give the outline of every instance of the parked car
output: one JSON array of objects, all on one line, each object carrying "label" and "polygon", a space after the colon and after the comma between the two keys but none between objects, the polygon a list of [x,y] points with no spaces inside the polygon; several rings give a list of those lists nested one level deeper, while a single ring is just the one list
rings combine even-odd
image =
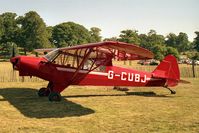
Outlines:
[{"label": "parked car", "polygon": [[[187,60],[187,64],[192,65],[193,60],[189,60],[188,62]],[[195,65],[199,65],[199,61],[197,60],[195,60],[194,63]]]},{"label": "parked car", "polygon": [[158,65],[158,61],[156,60],[153,59],[149,60],[141,60],[137,62],[138,64],[145,65]]},{"label": "parked car", "polygon": [[195,60],[195,65],[199,65],[199,61],[197,60]]}]

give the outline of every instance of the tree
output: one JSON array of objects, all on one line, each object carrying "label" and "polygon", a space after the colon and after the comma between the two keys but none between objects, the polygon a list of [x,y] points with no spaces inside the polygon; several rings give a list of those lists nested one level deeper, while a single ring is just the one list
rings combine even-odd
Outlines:
[{"label": "tree", "polygon": [[16,42],[16,38],[17,40],[16,36],[17,30],[20,28],[17,26],[16,19],[17,15],[16,13],[6,12],[7,13],[2,13],[4,14],[0,15],[0,42],[1,44],[5,43],[4,44],[8,42]]},{"label": "tree", "polygon": [[118,41],[118,38],[116,37],[112,37],[110,38],[106,38],[102,41]]},{"label": "tree", "polygon": [[91,37],[90,38],[90,42],[100,42],[102,37],[100,35],[101,29],[100,29],[96,27],[92,27],[91,29],[90,27],[90,33]]},{"label": "tree", "polygon": [[53,27],[51,26],[49,26],[46,28],[47,32],[47,36],[49,37],[47,37],[53,47],[54,47],[52,34],[53,30]]},{"label": "tree", "polygon": [[196,36],[194,39],[194,40],[193,44],[195,49],[199,52],[199,32],[197,31],[195,32]]},{"label": "tree", "polygon": [[16,45],[17,39],[17,34],[18,36],[17,32],[19,29],[19,28],[16,21],[17,14],[15,13],[7,12],[0,15],[0,45],[2,49],[1,52],[1,54],[5,55],[5,57],[10,57],[10,49],[13,43],[14,44]]},{"label": "tree", "polygon": [[178,36],[177,43],[178,44],[177,48],[179,52],[184,52],[188,50],[189,49],[189,45],[190,43],[188,39],[188,37],[186,33],[180,32]]},{"label": "tree", "polygon": [[149,47],[148,42],[149,44],[148,40],[148,36],[145,34],[141,34],[139,35],[140,41],[140,46],[147,49],[150,49],[150,45]]},{"label": "tree", "polygon": [[60,47],[71,46],[75,45],[82,44],[90,42],[90,36],[89,32],[84,26],[77,24],[73,22],[64,22],[66,23],[62,23],[53,27],[52,35],[53,39],[53,41],[56,47]]},{"label": "tree", "polygon": [[188,50],[189,48],[190,50],[190,46],[191,46],[189,41],[188,38],[187,34],[182,32],[181,31],[177,37],[174,33],[170,33],[166,38],[167,38],[166,43],[167,46],[170,46],[177,49],[179,52],[184,52]]},{"label": "tree", "polygon": [[148,46],[152,47],[156,45],[165,45],[165,39],[163,35],[157,34],[155,30],[151,30],[148,32],[148,36],[147,40],[148,42]]},{"label": "tree", "polygon": [[173,33],[168,33],[170,34],[166,36],[166,41],[165,42],[167,46],[170,46],[176,48],[178,47],[177,43],[178,37],[179,36],[177,36]]},{"label": "tree", "polygon": [[0,18],[0,41],[1,43],[1,39],[3,34],[3,19],[1,15]]},{"label": "tree", "polygon": [[153,57],[158,60],[162,60],[164,57],[166,49],[165,44],[165,40],[164,36],[157,34],[155,30],[150,30],[147,35],[145,34],[141,34],[139,35],[140,41],[140,46],[145,48],[148,49],[153,52],[155,56]]},{"label": "tree", "polygon": [[19,21],[21,22],[21,46],[24,47],[24,50],[32,51],[33,49],[42,48],[47,48],[52,47],[48,39],[48,33],[46,29],[46,26],[42,18],[34,11],[29,11],[31,12],[26,13],[24,17],[21,17]]},{"label": "tree", "polygon": [[171,54],[177,58],[178,60],[179,58],[179,53],[177,49],[172,47],[168,47],[166,48],[166,52],[165,56]]},{"label": "tree", "polygon": [[140,46],[150,50],[153,51],[154,47],[157,45],[165,45],[165,40],[164,36],[157,34],[155,30],[150,30],[147,35],[145,34],[141,34],[139,35],[140,41]]},{"label": "tree", "polygon": [[118,36],[121,38],[117,39],[122,42],[130,43],[138,45],[140,44],[140,40],[138,35],[138,31],[136,30],[130,30],[129,29],[121,31],[121,34]]},{"label": "tree", "polygon": [[166,47],[163,45],[155,45],[152,50],[155,56],[154,58],[157,60],[163,60],[166,50]]}]

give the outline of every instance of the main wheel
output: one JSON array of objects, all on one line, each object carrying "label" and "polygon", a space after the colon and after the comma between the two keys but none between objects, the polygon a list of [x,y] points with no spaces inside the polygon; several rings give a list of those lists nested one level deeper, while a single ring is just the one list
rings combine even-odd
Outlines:
[{"label": "main wheel", "polygon": [[40,88],[38,92],[38,96],[42,97],[50,95],[49,94],[49,90],[46,88]]},{"label": "main wheel", "polygon": [[48,97],[49,99],[49,101],[61,101],[61,97],[60,93],[55,92],[51,92]]},{"label": "main wheel", "polygon": [[171,89],[171,94],[176,94],[176,91],[172,90]]}]

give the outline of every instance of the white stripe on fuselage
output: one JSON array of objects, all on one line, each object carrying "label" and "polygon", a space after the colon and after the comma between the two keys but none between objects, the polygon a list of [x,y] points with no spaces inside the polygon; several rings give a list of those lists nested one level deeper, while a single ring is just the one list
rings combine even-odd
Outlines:
[{"label": "white stripe on fuselage", "polygon": [[[109,73],[97,72],[92,71],[90,72],[86,70],[79,70],[79,73],[87,73],[97,75],[107,76],[108,74]],[[57,67],[56,66],[57,70],[61,71],[74,72],[77,70],[75,69],[67,68]]]},{"label": "white stripe on fuselage", "polygon": [[[90,72],[86,70],[79,70],[79,73],[83,73],[86,74],[86,73],[95,75],[108,76],[108,73],[101,72],[97,72],[93,71]],[[57,70],[62,71],[73,72],[73,74],[76,70],[77,69],[67,68],[57,67],[56,66]],[[147,77],[146,79],[147,81],[152,80],[150,81],[159,80],[161,79],[151,78]],[[115,75],[116,77],[120,77],[122,75],[116,74]]]}]

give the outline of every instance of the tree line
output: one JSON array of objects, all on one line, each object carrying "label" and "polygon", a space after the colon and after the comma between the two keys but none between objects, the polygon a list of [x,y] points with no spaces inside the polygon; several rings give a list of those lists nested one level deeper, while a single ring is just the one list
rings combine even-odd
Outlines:
[{"label": "tree line", "polygon": [[[54,26],[47,26],[44,21],[36,11],[30,11],[23,16],[19,16],[15,13],[10,12],[6,12],[0,15],[0,49],[5,52],[0,52],[2,54],[8,54],[12,46],[19,47],[23,49],[24,53],[31,51],[34,49],[42,48],[65,47],[94,42],[99,42],[103,40],[100,35],[101,29],[97,27],[93,27],[89,29],[86,28],[82,25],[72,22],[64,22]],[[119,37],[105,38],[103,41],[120,41],[135,44],[150,50],[155,54],[155,59],[162,60],[165,55],[172,54],[179,58],[179,53],[188,55],[191,57],[198,58],[199,44],[199,32],[195,31],[196,37],[193,42],[190,42],[186,33],[181,32],[177,35],[173,33],[170,33],[166,36],[159,34],[154,30],[150,30],[147,34],[139,34],[137,30],[128,29],[126,30],[122,30]]]}]

